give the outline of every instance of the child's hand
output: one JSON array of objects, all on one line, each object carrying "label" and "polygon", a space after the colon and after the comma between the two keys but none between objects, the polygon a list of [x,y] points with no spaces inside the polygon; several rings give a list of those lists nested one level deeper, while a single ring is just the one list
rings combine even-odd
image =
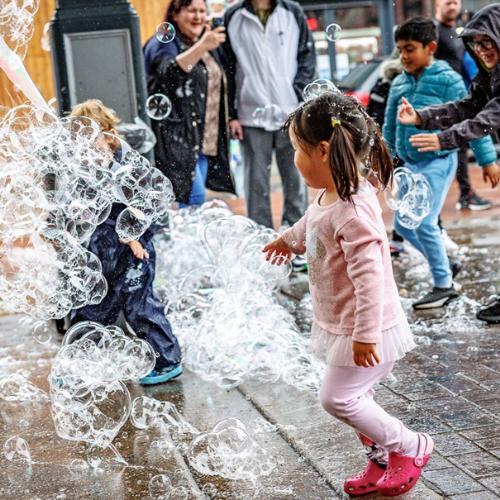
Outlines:
[{"label": "child's hand", "polygon": [[434,134],[425,133],[423,134],[417,134],[410,137],[410,143],[420,152],[428,152],[437,151],[441,150],[441,146],[438,135]]},{"label": "child's hand", "polygon": [[380,363],[380,358],[377,349],[376,344],[372,344],[364,343],[353,341],[352,345],[353,357],[354,363],[358,366],[366,367],[373,366]]},{"label": "child's hand", "polygon": [[404,96],[402,102],[398,110],[398,119],[401,124],[408,125],[421,125],[421,120],[419,116],[412,106]]},{"label": "child's hand", "polygon": [[135,240],[125,243],[128,244],[133,253],[136,258],[142,260],[150,258],[148,253],[144,248],[139,241]]},{"label": "child's hand", "polygon": [[280,265],[285,264],[289,262],[292,256],[292,250],[281,237],[280,237],[275,240],[264,247],[262,251],[267,254],[265,259],[273,264]]},{"label": "child's hand", "polygon": [[492,188],[496,187],[500,181],[500,167],[496,164],[492,164],[483,167],[483,179],[486,183],[490,181]]}]

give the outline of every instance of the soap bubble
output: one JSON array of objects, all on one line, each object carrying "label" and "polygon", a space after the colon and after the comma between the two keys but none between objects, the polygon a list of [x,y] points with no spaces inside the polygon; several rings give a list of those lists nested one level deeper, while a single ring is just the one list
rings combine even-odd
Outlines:
[{"label": "soap bubble", "polygon": [[159,474],[152,477],[149,482],[149,493],[151,497],[157,499],[166,498],[171,498],[174,492],[171,481],[167,475],[163,474]]},{"label": "soap bubble", "polygon": [[278,130],[284,123],[288,115],[289,114],[276,104],[269,104],[262,107],[256,108],[252,114],[252,122],[253,126],[266,129],[267,130]]},{"label": "soap bubble", "polygon": [[132,207],[128,207],[121,212],[116,221],[116,231],[121,241],[128,241],[137,240],[146,231],[150,224],[149,220],[141,210]]},{"label": "soap bubble", "polygon": [[396,212],[396,217],[399,223],[404,227],[413,230],[417,228],[425,217],[430,213],[433,200],[432,189],[426,178],[421,174],[416,174],[404,167],[396,170],[393,179],[392,186],[388,186],[383,193],[388,207]]},{"label": "soap bubble", "polygon": [[154,120],[162,120],[166,118],[170,115],[172,109],[172,105],[170,99],[166,96],[162,94],[158,93],[149,96],[146,102],[146,111],[149,117]]},{"label": "soap bubble", "polygon": [[34,328],[32,334],[34,339],[41,344],[45,344],[49,343],[52,337],[52,331],[48,322],[39,322]]},{"label": "soap bubble", "polygon": [[174,27],[171,23],[163,22],[157,26],[156,31],[156,39],[162,43],[169,43],[173,41],[176,35],[176,32]]},{"label": "soap bubble", "polygon": [[192,442],[188,451],[188,459],[191,466],[200,473],[212,476],[219,476],[234,480],[253,480],[261,476],[270,474],[274,468],[273,464],[266,451],[250,437],[244,424],[236,419],[228,419],[230,422],[221,421],[209,432],[199,434]]},{"label": "soap bubble", "polygon": [[301,335],[290,312],[277,303],[274,292],[287,278],[291,270],[290,264],[275,266],[266,261],[262,248],[278,236],[275,232],[241,216],[226,216],[225,209],[220,213],[209,206],[194,210],[182,209],[172,214],[169,235],[156,241],[158,263],[157,286],[158,295],[166,302],[166,310],[183,350],[183,364],[202,378],[224,388],[235,387],[248,380],[274,382],[280,379],[301,389],[319,390],[324,367],[308,351],[308,340]]},{"label": "soap bubble", "polygon": [[25,462],[32,463],[31,455],[29,447],[26,441],[22,438],[18,436],[10,437],[4,444],[3,451],[5,457],[8,461]]},{"label": "soap bubble", "polygon": [[339,39],[341,35],[342,29],[338,24],[333,23],[329,25],[328,25],[325,31],[328,41],[333,42],[334,42]]},{"label": "soap bubble", "polygon": [[330,80],[324,79],[318,79],[306,85],[302,94],[305,102],[309,100],[314,99],[327,92],[333,92],[340,93],[340,91]]},{"label": "soap bubble", "polygon": [[12,374],[8,376],[0,379],[0,399],[7,401],[32,401],[43,402],[48,400],[47,394],[27,380],[22,374]]}]

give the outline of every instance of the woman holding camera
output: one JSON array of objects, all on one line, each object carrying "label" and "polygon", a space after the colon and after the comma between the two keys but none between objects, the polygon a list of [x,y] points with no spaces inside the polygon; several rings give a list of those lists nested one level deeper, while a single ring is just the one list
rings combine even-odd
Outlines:
[{"label": "woman holding camera", "polygon": [[155,149],[156,165],[172,182],[177,199],[182,206],[190,205],[198,206],[205,202],[205,186],[216,191],[234,192],[228,161],[228,120],[226,79],[221,63],[220,47],[226,39],[224,26],[213,28],[207,23],[207,8],[204,0],[172,0],[164,19],[176,29],[175,38],[168,43],[163,43],[154,35],[146,44],[144,50],[149,94],[163,94],[171,101],[172,111],[164,120],[153,120],[153,129],[157,138],[157,144]]}]

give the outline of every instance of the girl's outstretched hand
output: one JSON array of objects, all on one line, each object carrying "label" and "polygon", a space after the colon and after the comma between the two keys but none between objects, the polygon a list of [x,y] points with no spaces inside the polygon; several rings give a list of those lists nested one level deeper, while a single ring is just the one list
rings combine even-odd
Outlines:
[{"label": "girl's outstretched hand", "polygon": [[398,110],[398,119],[401,124],[406,125],[420,125],[421,121],[419,116],[413,107],[404,96],[402,102]]},{"label": "girl's outstretched hand", "polygon": [[148,253],[144,248],[139,241],[135,240],[134,240],[127,243],[132,251],[135,257],[140,260],[144,260],[149,258],[149,254]]},{"label": "girl's outstretched hand", "polygon": [[372,344],[364,343],[353,341],[352,346],[354,363],[358,366],[367,367],[372,366],[372,367],[380,363],[380,358],[377,349],[376,344]]},{"label": "girl's outstretched hand", "polygon": [[279,265],[285,264],[289,262],[292,256],[292,250],[282,238],[281,236],[275,240],[264,247],[262,251],[266,254],[266,260],[271,262],[272,264]]}]

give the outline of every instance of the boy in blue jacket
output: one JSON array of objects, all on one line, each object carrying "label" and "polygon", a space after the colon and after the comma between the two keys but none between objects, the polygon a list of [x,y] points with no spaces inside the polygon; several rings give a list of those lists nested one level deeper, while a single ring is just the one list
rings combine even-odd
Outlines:
[{"label": "boy in blue jacket", "polygon": [[[395,33],[395,39],[404,71],[394,81],[389,94],[383,133],[385,139],[394,154],[405,162],[405,166],[413,172],[424,174],[432,189],[433,199],[430,213],[415,230],[406,229],[395,220],[395,230],[423,254],[428,262],[432,274],[434,285],[433,289],[422,298],[412,304],[415,310],[442,307],[459,296],[452,282],[452,273],[438,223],[438,217],[443,205],[449,188],[455,176],[457,165],[457,150],[444,150],[433,152],[419,152],[410,142],[410,137],[419,131],[413,126],[398,122],[398,107],[404,97],[416,108],[441,104],[449,101],[463,98],[467,93],[462,77],[457,73],[444,61],[434,61],[433,55],[437,47],[437,34],[435,26],[431,19],[418,17],[409,20],[399,26]],[[491,137],[487,136],[471,142],[471,146],[480,165],[486,167],[496,164],[496,153]]]}]

